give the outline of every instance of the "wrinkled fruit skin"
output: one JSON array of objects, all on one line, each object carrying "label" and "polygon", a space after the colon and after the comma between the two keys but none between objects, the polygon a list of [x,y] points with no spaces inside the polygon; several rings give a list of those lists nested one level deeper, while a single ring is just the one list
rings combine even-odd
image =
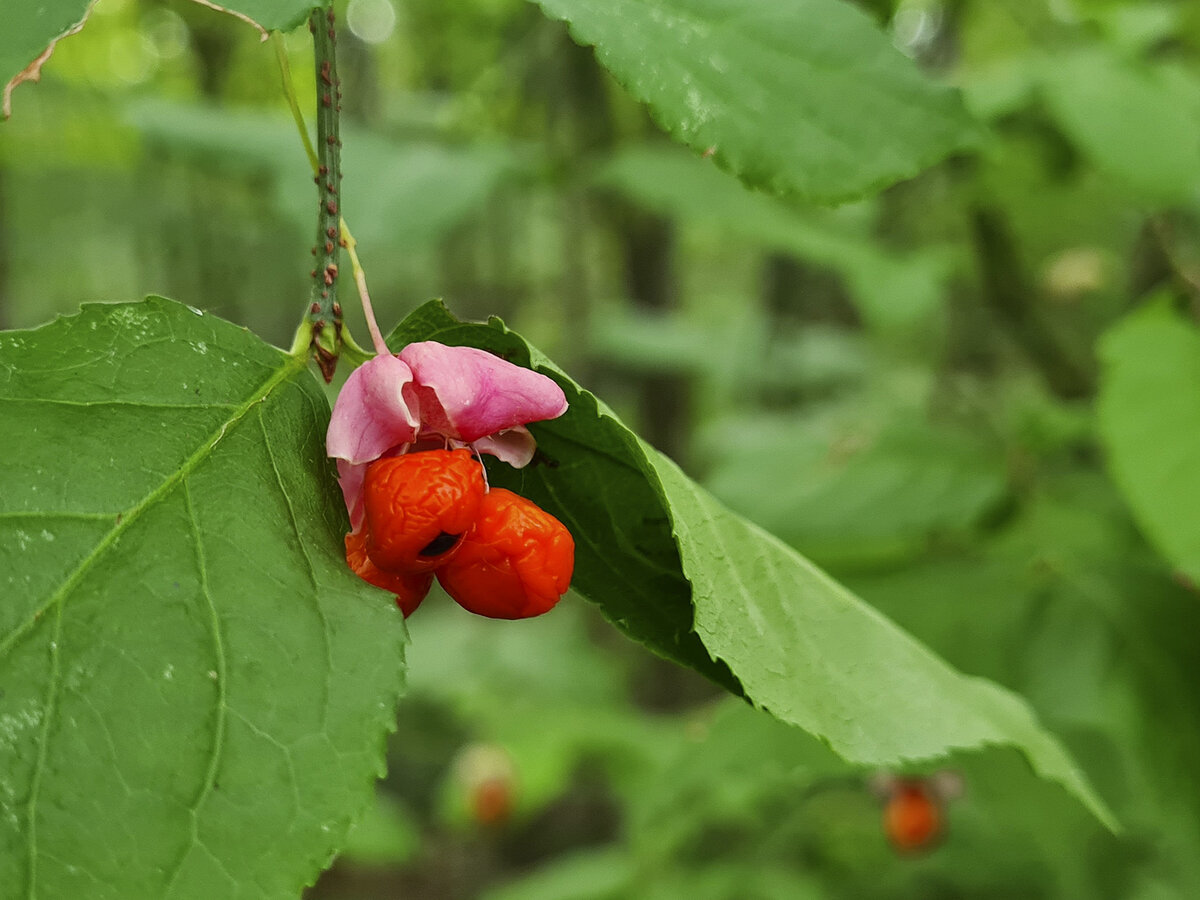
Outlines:
[{"label": "wrinkled fruit skin", "polygon": [[466,449],[425,451],[376,460],[367,468],[363,488],[367,556],[378,567],[390,573],[413,575],[427,573],[451,559],[458,549],[461,536],[468,532],[475,521],[485,494],[481,465]]},{"label": "wrinkled fruit skin", "polygon": [[350,568],[362,579],[376,586],[392,592],[396,595],[396,602],[406,618],[420,605],[430,589],[433,577],[432,573],[414,574],[399,574],[386,572],[378,568],[366,554],[366,536],[364,532],[346,534],[345,541],[346,558]]},{"label": "wrinkled fruit skin", "polygon": [[573,572],[574,542],[569,532],[558,520],[528,500],[505,489],[493,488],[485,496],[479,508],[474,529],[464,537],[454,557],[438,569],[437,576],[445,591],[464,608],[476,614],[499,619],[517,619],[540,615],[555,606],[567,589]]},{"label": "wrinkled fruit skin", "polygon": [[898,851],[905,853],[915,853],[932,847],[941,836],[943,815],[939,801],[922,781],[905,781],[897,785],[884,810],[884,830],[889,840]]}]

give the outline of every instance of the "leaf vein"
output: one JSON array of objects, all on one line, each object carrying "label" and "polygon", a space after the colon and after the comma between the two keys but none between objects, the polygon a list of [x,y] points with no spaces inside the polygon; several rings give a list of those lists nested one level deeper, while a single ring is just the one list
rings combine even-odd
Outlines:
[{"label": "leaf vein", "polygon": [[35,900],[37,888],[37,812],[42,776],[45,770],[50,728],[58,707],[58,693],[61,680],[60,647],[63,608],[60,604],[56,612],[54,630],[49,643],[51,658],[51,667],[36,761],[31,775],[30,794],[27,808],[28,842],[27,895],[30,900]]},{"label": "leaf vein", "polygon": [[314,566],[305,541],[302,535],[292,500],[284,485],[269,431],[260,412],[258,420],[277,485],[288,511],[289,521],[299,550],[305,561],[309,581],[313,589],[312,598],[321,626],[321,632],[326,664],[323,686],[322,715],[322,730],[328,721],[329,691],[329,680],[334,670],[332,651],[330,640],[330,624],[321,603],[318,583]]},{"label": "leaf vein", "polygon": [[181,485],[194,543],[201,593],[205,601],[211,624],[211,634],[215,659],[217,698],[213,738],[203,781],[189,807],[191,842],[181,853],[167,881],[166,892],[171,891],[192,848],[202,844],[199,834],[199,812],[214,788],[225,744],[226,718],[228,714],[227,691],[227,658],[221,633],[220,618],[208,579],[208,569],[203,540],[192,495],[186,477]]},{"label": "leaf vein", "polygon": [[222,402],[200,403],[172,403],[126,400],[117,398],[90,400],[73,400],[64,398],[44,397],[25,397],[12,396],[8,397],[0,397],[0,403],[10,403],[76,407],[81,408],[112,407],[128,407],[145,409],[190,410],[237,409],[239,404]]},{"label": "leaf vein", "polygon": [[84,575],[117,540],[146,510],[165,496],[188,475],[206,460],[231,426],[235,425],[257,404],[264,401],[277,387],[296,371],[300,372],[305,360],[288,356],[271,377],[257,387],[184,463],[137,503],[121,515],[109,531],[92,550],[64,580],[60,588],[34,609],[28,617],[0,640],[0,658],[4,657],[19,640],[31,631],[39,620],[50,607],[62,603],[82,580]]}]

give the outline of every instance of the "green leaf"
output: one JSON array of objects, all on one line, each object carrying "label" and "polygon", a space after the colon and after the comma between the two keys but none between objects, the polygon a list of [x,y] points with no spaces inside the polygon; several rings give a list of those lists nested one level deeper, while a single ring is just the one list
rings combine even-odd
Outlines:
[{"label": "green leaf", "polygon": [[719,498],[792,545],[831,567],[870,565],[920,554],[933,536],[965,532],[1002,499],[1006,486],[1004,461],[998,449],[973,433],[927,422],[923,413],[910,409],[888,412],[866,408],[851,416],[811,416],[798,423],[793,416],[739,417],[715,431],[723,437],[738,433],[738,443],[719,447],[704,483]]},{"label": "green leaf", "polygon": [[[364,247],[425,247],[436,243],[492,196],[501,183],[527,168],[511,147],[485,144],[456,146],[427,141],[398,141],[358,129],[343,127],[343,169],[350,174],[341,187],[341,208],[353,223],[356,237]],[[240,173],[264,174],[272,179],[274,205],[306,235],[311,227],[314,191],[310,166],[297,140],[294,122],[285,115],[266,111],[241,112],[198,104],[141,100],[125,108],[125,117],[148,144],[195,160],[202,165]]]},{"label": "green leaf", "polygon": [[603,406],[496,318],[487,325],[460,323],[435,300],[409,315],[388,340],[394,348],[416,339],[481,347],[549,375],[563,387],[571,407],[562,418],[532,426],[540,452],[534,463],[519,472],[499,465],[490,470],[493,482],[520,491],[560,519],[573,532],[577,549],[574,589],[595,603],[619,628],[663,655],[704,672],[784,720],[822,738],[843,757],[861,764],[887,766],[944,755],[950,751],[1003,743],[1021,749],[1037,772],[1064,785],[1107,825],[1114,818],[1054,737],[1044,732],[1023,700],[987,681],[965,677],[781,542],[729,511],[625,427]]},{"label": "green leaf", "polygon": [[890,765],[942,755],[950,749],[1010,743],[1023,749],[1036,771],[1067,786],[1104,821],[1112,818],[1055,739],[1040,729],[1026,703],[984,679],[967,679],[781,542],[732,513],[683,475],[675,465],[659,454],[653,461],[671,508],[686,572],[693,585],[697,632],[715,657],[725,660],[742,682],[748,696],[776,716],[824,738],[842,756],[859,763]]},{"label": "green leaf", "polygon": [[[410,313],[387,340],[394,349],[419,340],[482,346],[518,363],[543,368],[564,386],[571,405],[567,415],[554,422],[535,425],[539,454],[531,465],[518,473],[503,464],[488,469],[491,482],[519,491],[555,514],[571,530],[576,542],[575,570],[572,586],[589,598],[604,597],[603,612],[618,628],[663,656],[702,673],[733,692],[739,692],[736,680],[722,663],[713,660],[693,630],[689,586],[682,572],[678,550],[669,537],[670,519],[655,484],[647,478],[645,448],[598,399],[575,386],[517,334],[502,329],[458,322],[435,300]],[[608,509],[621,511],[619,515],[607,516]]]},{"label": "green leaf", "polygon": [[1196,584],[1200,580],[1200,467],[1200,331],[1171,311],[1167,303],[1153,303],[1125,318],[1105,335],[1101,347],[1105,367],[1098,404],[1100,433],[1106,447],[1111,473],[1149,540],[1169,562]]},{"label": "green leaf", "polygon": [[936,248],[900,255],[881,249],[877,239],[861,226],[855,231],[828,209],[798,209],[780,200],[747,190],[743,185],[678,148],[630,147],[615,154],[598,172],[596,181],[655,211],[736,236],[835,270],[846,282],[864,318],[878,329],[924,322],[938,307],[950,269],[945,252]]},{"label": "green leaf", "polygon": [[1100,49],[1087,49],[1057,56],[1044,67],[1046,97],[1063,130],[1099,168],[1114,175],[1145,196],[1160,201],[1181,200],[1191,197],[1200,182],[1200,105],[1195,101],[1200,84],[1192,73],[1165,65],[1151,67],[1126,61]]},{"label": "green leaf", "polygon": [[231,0],[196,0],[206,5],[214,6],[241,18],[245,18],[264,31],[290,31],[305,21],[314,7],[320,5],[326,5],[320,0]]},{"label": "green leaf", "polygon": [[36,2],[32,0],[19,0],[14,8],[6,6],[4,38],[0,43],[0,78],[5,83],[0,98],[0,111],[5,119],[11,114],[11,93],[18,84],[27,80],[38,81],[41,66],[49,56],[58,40],[80,30],[95,0],[58,0],[54,3]]},{"label": "green leaf", "polygon": [[160,298],[139,303],[86,306],[79,314],[31,331],[0,333],[0,407],[6,426],[8,456],[0,478],[0,807],[0,885],[29,898],[294,897],[330,860],[382,768],[382,745],[401,689],[404,628],[393,602],[349,574],[341,552],[346,518],[322,444],[329,404],[302,360],[282,353],[227,322]]},{"label": "green leaf", "polygon": [[885,38],[862,11],[840,0],[535,0],[550,17],[566,21],[577,42],[595,46],[597,57],[637,99],[648,104],[660,124],[689,147],[712,155],[718,163],[753,186],[821,201],[847,200],[913,175],[975,139],[975,128],[954,91],[934,85]]}]

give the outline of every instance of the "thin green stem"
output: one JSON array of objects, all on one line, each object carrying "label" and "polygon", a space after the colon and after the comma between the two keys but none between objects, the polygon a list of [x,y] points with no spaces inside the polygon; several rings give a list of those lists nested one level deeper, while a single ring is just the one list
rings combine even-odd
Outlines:
[{"label": "thin green stem", "polygon": [[[342,321],[340,304],[335,301],[323,303],[333,296],[337,278],[334,272],[328,297],[315,295],[296,334],[291,351],[293,355],[303,355],[313,346],[324,373],[327,362],[336,365],[337,352],[355,366],[371,358],[371,354],[358,344]],[[356,242],[343,217],[338,215],[336,233],[339,237],[332,248],[327,247],[330,238],[326,191],[335,195],[340,179],[340,142],[329,143],[327,136],[322,145],[330,148],[337,161],[337,179],[327,179],[321,196],[324,212],[319,222],[318,247],[314,247],[314,255],[319,257],[322,246],[335,255],[332,265],[337,266],[336,253],[339,244],[348,249],[354,275],[375,348],[379,352],[389,352],[382,340],[371,307],[364,274],[355,251]],[[332,54],[335,35],[332,25],[332,12],[316,10],[310,24],[314,37],[318,93],[318,113],[329,108],[325,97],[331,94],[335,139],[340,96]],[[296,93],[284,42],[278,32],[272,35],[284,93],[308,157],[318,188],[322,187],[322,167],[332,171],[313,145]],[[323,34],[329,43],[330,68],[326,71],[322,65],[317,37],[322,15],[330,26]],[[328,322],[322,312],[327,305],[333,320],[334,344],[328,345]],[[317,282],[318,270],[314,270],[314,292],[324,294],[323,277]],[[318,116],[319,138],[321,120]]]},{"label": "thin green stem", "polygon": [[271,38],[280,72],[284,93],[311,166],[314,176],[316,176],[319,165],[318,155],[314,147],[298,101],[293,81],[284,38],[279,32],[272,32]]},{"label": "thin green stem", "polygon": [[1064,400],[1075,400],[1092,396],[1096,392],[1095,375],[1091,362],[1047,325],[1036,301],[1037,295],[1021,265],[1019,252],[1009,222],[997,209],[984,205],[978,205],[971,210],[971,223],[981,279],[981,294],[984,301],[1038,370],[1053,393]]},{"label": "thin green stem", "polygon": [[357,243],[343,220],[341,224],[341,232],[342,242],[345,247],[350,258],[353,274],[368,327],[376,353],[386,355],[390,353],[379,328],[374,314],[367,287],[365,275],[357,254]]}]

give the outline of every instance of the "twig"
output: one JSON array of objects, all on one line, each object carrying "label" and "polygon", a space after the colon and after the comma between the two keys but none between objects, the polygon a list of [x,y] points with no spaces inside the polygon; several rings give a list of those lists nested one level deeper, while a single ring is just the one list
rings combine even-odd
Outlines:
[{"label": "twig", "polygon": [[1032,363],[1036,366],[1055,395],[1067,400],[1087,397],[1094,393],[1094,374],[1050,329],[1035,309],[1034,290],[1024,275],[1012,234],[1001,214],[985,206],[972,209],[971,222],[976,255],[979,264],[984,301]]},{"label": "twig", "polygon": [[332,5],[313,9],[309,24],[314,40],[314,58],[317,92],[317,167],[314,179],[319,190],[317,241],[312,250],[317,263],[311,274],[313,281],[307,318],[312,330],[311,345],[326,381],[331,382],[343,341],[342,309],[336,293],[341,248],[339,198],[341,176],[339,126],[340,98],[340,82],[337,75],[335,52],[336,35]]}]

